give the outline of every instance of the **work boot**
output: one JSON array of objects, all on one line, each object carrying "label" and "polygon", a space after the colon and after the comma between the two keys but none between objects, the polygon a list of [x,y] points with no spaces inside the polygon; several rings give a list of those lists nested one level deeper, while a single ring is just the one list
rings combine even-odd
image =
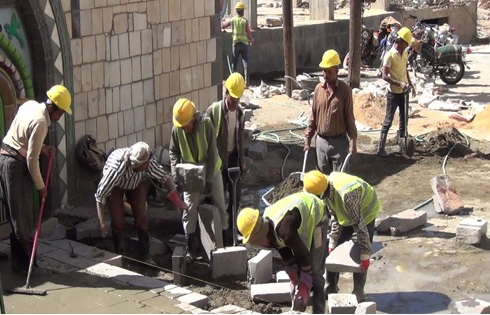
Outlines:
[{"label": "work boot", "polygon": [[339,273],[331,272],[327,271],[326,284],[325,293],[326,299],[328,299],[328,295],[331,294],[337,294],[339,291],[338,283],[339,277]]},{"label": "work boot", "polygon": [[377,155],[381,157],[387,157],[388,155],[389,154],[385,151],[385,147],[387,138],[387,132],[381,132],[379,141]]},{"label": "work boot", "polygon": [[150,251],[149,253],[150,246],[149,235],[147,231],[138,230],[138,246],[139,244],[138,253],[139,259],[143,260],[142,261],[154,264],[155,263],[151,257],[150,256]]},{"label": "work boot", "polygon": [[358,302],[359,303],[363,302],[365,300],[365,296],[364,287],[366,282],[367,276],[367,272],[362,272],[364,273],[355,273],[353,274],[354,288],[351,294],[355,294]]},{"label": "work boot", "polygon": [[125,255],[125,242],[124,233],[122,232],[116,232],[113,230],[112,234],[114,247],[115,249],[115,253],[121,255]]},{"label": "work boot", "polygon": [[10,235],[11,264],[12,272],[16,273],[27,274],[29,266],[29,256],[25,252],[21,244],[13,232]]},{"label": "work boot", "polygon": [[186,259],[187,263],[191,263],[195,261],[197,259],[198,255],[198,247],[199,249],[198,239],[196,233],[189,233],[186,237],[186,241],[187,245],[186,252],[187,250]]}]

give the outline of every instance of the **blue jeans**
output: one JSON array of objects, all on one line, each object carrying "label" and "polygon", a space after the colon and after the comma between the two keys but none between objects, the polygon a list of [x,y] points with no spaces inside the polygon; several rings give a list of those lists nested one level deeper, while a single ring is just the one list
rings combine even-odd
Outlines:
[{"label": "blue jeans", "polygon": [[388,91],[387,98],[387,102],[386,113],[384,121],[382,127],[382,133],[388,133],[393,121],[397,107],[399,111],[399,136],[404,138],[406,129],[405,116],[405,98],[404,100],[405,95],[404,93],[396,94]]}]

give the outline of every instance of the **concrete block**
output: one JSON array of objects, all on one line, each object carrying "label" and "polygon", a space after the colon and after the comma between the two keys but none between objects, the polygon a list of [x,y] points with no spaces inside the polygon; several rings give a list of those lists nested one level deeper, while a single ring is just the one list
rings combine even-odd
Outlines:
[{"label": "concrete block", "polygon": [[358,243],[351,240],[347,242],[345,242],[338,246],[330,253],[326,259],[325,264],[328,271],[335,272],[360,272],[359,265],[360,267],[360,249]]},{"label": "concrete block", "polygon": [[256,141],[249,144],[248,149],[248,157],[252,158],[252,159],[260,161],[265,159],[267,154],[267,143],[263,142]]},{"label": "concrete block", "polygon": [[458,312],[462,314],[489,314],[490,312],[490,303],[486,301],[474,298],[469,298],[467,299],[455,302],[455,306]]},{"label": "concrete block", "polygon": [[284,282],[288,282],[288,284],[290,280],[289,277],[285,271],[280,271],[276,273],[276,281],[277,283]]},{"label": "concrete block", "polygon": [[454,185],[451,179],[448,175],[440,175],[442,176],[437,176],[431,179],[430,182],[431,187],[434,193],[433,201],[436,212],[441,213],[445,213],[449,215],[454,215],[459,213],[464,209],[464,205],[458,196]]},{"label": "concrete block", "polygon": [[249,279],[250,283],[257,284],[265,283],[269,282],[272,278],[272,257],[273,259],[272,251],[268,250],[261,250],[256,256],[252,258],[248,261]]},{"label": "concrete block", "polygon": [[48,238],[53,232],[58,224],[58,220],[56,217],[52,217],[42,222],[41,226],[40,237],[41,238]]},{"label": "concrete block", "polygon": [[184,246],[176,246],[172,256],[172,267],[174,279],[174,283],[181,286],[185,285],[187,277],[185,276],[186,272],[186,263],[185,259],[186,255],[186,251]]},{"label": "concrete block", "polygon": [[480,229],[476,227],[463,226],[463,227],[459,226],[457,229],[456,238],[456,242],[468,244],[473,245],[479,244],[481,241],[482,234]]},{"label": "concrete block", "polygon": [[65,226],[61,224],[57,224],[54,229],[50,236],[49,235],[49,240],[61,240],[66,238],[66,230]]},{"label": "concrete block", "polygon": [[376,302],[363,302],[359,303],[356,309],[355,314],[376,314],[377,312],[377,307]]},{"label": "concrete block", "polygon": [[462,220],[459,225],[461,227],[466,226],[470,227],[474,227],[480,229],[482,233],[482,235],[486,235],[487,231],[487,221],[482,219],[476,218],[467,218],[463,220]]},{"label": "concrete block", "polygon": [[358,305],[357,299],[354,294],[328,294],[328,310],[330,314],[354,314]]},{"label": "concrete block", "polygon": [[208,204],[203,204],[198,206],[198,218],[200,230],[200,239],[204,250],[209,260],[213,259],[212,258],[212,252],[217,248],[223,248],[223,240],[221,223],[221,219],[218,208],[212,205]]},{"label": "concrete block", "polygon": [[229,304],[212,310],[211,313],[218,314],[237,314],[241,312],[246,311],[246,309],[233,305]]},{"label": "concrete block", "polygon": [[236,246],[234,247],[220,248],[212,252],[211,266],[212,270],[212,277],[215,279],[224,276],[235,276],[241,278],[245,278],[247,273],[247,249],[243,246]]},{"label": "concrete block", "polygon": [[245,109],[244,111],[243,109],[243,115],[244,121],[251,121],[251,118],[253,114],[253,110],[249,109]]},{"label": "concrete block", "polygon": [[192,292],[194,293],[187,294],[177,298],[178,301],[200,308],[202,308],[207,305],[208,301],[208,297],[204,295],[197,293]]},{"label": "concrete block", "polygon": [[414,229],[421,226],[425,225],[427,222],[427,213],[423,211],[417,211],[410,209],[401,212],[397,214],[380,221],[376,227],[376,230],[381,233],[390,233],[393,235],[399,235],[406,232]]},{"label": "concrete block", "polygon": [[256,284],[251,284],[250,291],[251,297],[253,301],[260,301],[276,303],[291,303],[290,289],[290,285],[288,281],[283,283],[278,283]]}]

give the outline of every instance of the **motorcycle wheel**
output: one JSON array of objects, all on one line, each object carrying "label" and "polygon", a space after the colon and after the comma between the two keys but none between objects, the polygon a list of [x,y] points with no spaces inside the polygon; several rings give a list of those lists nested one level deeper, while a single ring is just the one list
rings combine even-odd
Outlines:
[{"label": "motorcycle wheel", "polygon": [[453,85],[458,83],[463,77],[465,72],[465,66],[463,62],[461,61],[458,61],[454,62],[449,62],[447,65],[447,69],[441,70],[439,74],[440,77],[443,82],[449,85]]}]

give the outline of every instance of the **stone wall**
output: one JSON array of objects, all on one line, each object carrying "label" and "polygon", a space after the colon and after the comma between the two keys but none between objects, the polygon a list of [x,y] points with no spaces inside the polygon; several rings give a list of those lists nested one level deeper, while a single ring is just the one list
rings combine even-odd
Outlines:
[{"label": "stone wall", "polygon": [[[177,98],[186,97],[194,101],[199,108],[204,109],[221,94],[221,56],[215,52],[220,49],[218,5],[215,0],[77,0],[62,0],[70,35],[73,63],[75,140],[86,134],[95,136],[100,147],[107,152],[114,148],[124,147],[142,140],[151,146],[168,144],[172,123],[172,107]],[[70,7],[78,1],[79,8]]]}]

